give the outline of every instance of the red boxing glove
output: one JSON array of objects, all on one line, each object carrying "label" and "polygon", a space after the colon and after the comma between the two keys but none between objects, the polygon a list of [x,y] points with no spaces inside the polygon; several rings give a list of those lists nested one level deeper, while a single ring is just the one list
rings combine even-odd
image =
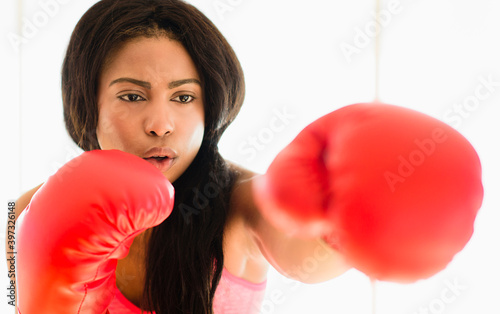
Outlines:
[{"label": "red boxing glove", "polygon": [[172,211],[174,192],[172,185],[155,167],[136,156],[116,150],[106,151],[97,150],[83,153],[63,166],[36,192],[28,206],[19,217],[16,228],[17,246],[16,272],[19,313],[27,314],[90,313],[106,313],[108,304],[112,301],[115,286],[115,271],[118,259],[125,257],[135,236],[147,229],[156,226],[166,219]]},{"label": "red boxing glove", "polygon": [[351,265],[374,279],[402,282],[410,282],[428,277],[443,269],[466,244],[472,235],[474,220],[482,202],[483,193],[480,161],[471,144],[455,130],[438,120],[410,109],[379,103],[366,103],[344,107],[317,120],[307,127],[276,157],[265,174],[254,181],[254,198],[263,215],[276,226],[303,236],[322,237],[345,255]]}]

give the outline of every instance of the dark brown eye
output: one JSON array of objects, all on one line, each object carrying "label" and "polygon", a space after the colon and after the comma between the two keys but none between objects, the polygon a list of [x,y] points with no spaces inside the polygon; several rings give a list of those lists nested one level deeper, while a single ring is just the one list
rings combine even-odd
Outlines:
[{"label": "dark brown eye", "polygon": [[118,97],[118,98],[124,101],[131,102],[135,102],[144,100],[145,99],[136,94],[126,94],[124,95]]},{"label": "dark brown eye", "polygon": [[177,101],[181,103],[188,103],[194,100],[194,97],[190,95],[181,95],[179,96],[175,98],[174,97],[174,101]]}]

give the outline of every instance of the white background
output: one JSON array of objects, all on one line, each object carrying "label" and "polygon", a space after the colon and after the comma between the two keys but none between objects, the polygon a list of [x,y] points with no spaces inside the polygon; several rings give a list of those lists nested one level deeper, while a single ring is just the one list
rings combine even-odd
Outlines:
[{"label": "white background", "polygon": [[[476,221],[474,236],[466,247],[445,270],[430,279],[410,285],[380,283],[376,285],[376,313],[389,314],[442,313],[500,313],[500,269],[500,215],[499,120],[500,114],[500,1],[494,0],[385,0],[380,7],[388,12],[382,31],[381,52],[380,99],[385,102],[416,109],[450,123],[469,139],[479,153],[482,162],[485,193],[484,203]],[[374,56],[374,40],[370,33],[375,5],[374,0],[330,1],[307,0],[192,0],[220,29],[234,48],[245,71],[247,92],[244,108],[221,140],[220,148],[224,156],[258,172],[263,172],[276,154],[306,125],[322,115],[345,105],[373,100],[375,95]],[[92,0],[22,0],[22,12],[17,0],[2,1],[0,77],[1,99],[0,111],[1,161],[1,225],[2,244],[7,217],[7,202],[15,200],[21,193],[41,183],[59,167],[80,152],[66,134],[63,122],[60,88],[60,68],[71,32],[81,15],[96,1]],[[372,292],[369,280],[362,273],[353,270],[325,284],[307,285],[286,281],[273,270],[269,275],[267,293],[262,313],[371,313]],[[14,313],[13,308],[7,305],[8,281],[5,259],[1,260],[0,313]],[[488,79],[494,82],[487,97],[477,101],[476,90]],[[280,115],[275,112],[287,113],[282,130],[269,132],[270,123]],[[17,46],[11,39],[23,35],[23,42]],[[347,56],[340,47],[356,49]],[[258,147],[252,146],[251,137],[258,139]],[[28,23],[35,25],[35,29],[26,30]],[[26,31],[20,33],[18,22]],[[462,116],[456,111],[462,105]],[[454,283],[459,288],[449,289]]]}]

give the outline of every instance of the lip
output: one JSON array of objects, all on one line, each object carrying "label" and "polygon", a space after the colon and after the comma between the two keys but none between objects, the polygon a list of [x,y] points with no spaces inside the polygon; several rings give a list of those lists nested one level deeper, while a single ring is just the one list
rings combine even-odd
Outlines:
[{"label": "lip", "polygon": [[168,171],[172,166],[174,162],[174,159],[168,158],[166,158],[162,160],[158,160],[154,158],[144,158],[144,160],[145,160],[157,168],[161,173]]},{"label": "lip", "polygon": [[154,147],[145,152],[142,158],[149,158],[157,156],[160,157],[167,157],[172,159],[177,157],[177,153],[172,149],[167,147]]},{"label": "lip", "polygon": [[[154,166],[162,172],[169,170],[175,162],[175,160],[177,157],[177,153],[173,150],[167,147],[153,147],[144,153],[142,158]],[[162,159],[158,159],[153,157],[165,157]]]}]

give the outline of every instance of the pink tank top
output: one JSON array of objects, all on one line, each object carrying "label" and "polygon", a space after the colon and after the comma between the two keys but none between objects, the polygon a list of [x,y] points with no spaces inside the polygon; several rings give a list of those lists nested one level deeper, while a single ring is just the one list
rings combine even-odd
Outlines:
[{"label": "pink tank top", "polygon": [[[261,283],[252,283],[243,279],[233,275],[223,268],[222,275],[214,297],[214,314],[256,314],[260,312],[260,308],[264,297],[267,280]],[[127,299],[123,295],[118,288],[115,288],[115,296],[108,308],[109,314],[141,314],[141,310]],[[145,314],[151,314],[151,312],[142,312]]]}]

